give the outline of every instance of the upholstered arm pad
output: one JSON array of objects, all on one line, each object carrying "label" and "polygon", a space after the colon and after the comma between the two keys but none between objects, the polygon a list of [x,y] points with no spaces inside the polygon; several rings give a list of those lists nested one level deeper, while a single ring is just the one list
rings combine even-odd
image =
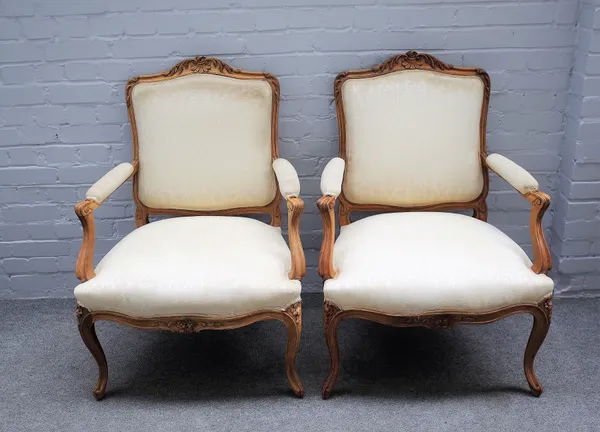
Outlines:
[{"label": "upholstered arm pad", "polygon": [[322,194],[336,197],[340,194],[341,190],[345,166],[345,161],[341,158],[337,157],[330,160],[323,171],[320,185]]},{"label": "upholstered arm pad", "polygon": [[491,154],[486,159],[487,166],[499,175],[522,194],[524,194],[538,190],[539,184],[532,175],[519,165],[507,158],[499,154]]},{"label": "upholstered arm pad", "polygon": [[135,171],[134,166],[130,163],[122,163],[115,167],[106,174],[90,187],[86,193],[86,199],[101,203],[130,177]]},{"label": "upholstered arm pad", "polygon": [[274,160],[272,165],[275,172],[281,193],[286,200],[293,197],[298,197],[300,193],[300,184],[297,172],[291,163],[287,159],[279,158]]}]

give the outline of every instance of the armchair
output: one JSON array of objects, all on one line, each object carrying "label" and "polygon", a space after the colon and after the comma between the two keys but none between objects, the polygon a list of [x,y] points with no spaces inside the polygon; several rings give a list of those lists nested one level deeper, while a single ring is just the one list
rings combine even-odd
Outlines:
[{"label": "armchair", "polygon": [[[358,318],[398,327],[420,326],[437,329],[463,324],[484,324],[518,313],[533,314],[533,328],[525,351],[524,364],[526,378],[533,394],[539,396],[543,390],[534,372],[533,361],[549,329],[552,307],[553,281],[546,274],[551,267],[551,258],[541,225],[542,218],[550,202],[549,196],[539,190],[536,180],[520,166],[498,154],[486,155],[486,121],[490,92],[490,78],[482,69],[459,68],[442,62],[430,55],[408,51],[370,69],[344,72],[336,78],[334,88],[339,130],[340,157],[332,159],[325,168],[321,180],[322,196],[317,203],[325,227],[319,262],[319,273],[324,280],[324,327],[331,360],[330,371],[322,389],[323,399],[330,396],[339,374],[338,324],[346,318]],[[531,239],[534,251],[533,264],[517,243],[487,222],[488,168],[498,173],[531,203]],[[383,212],[354,222],[349,218],[353,211]],[[339,203],[340,235],[335,239],[335,201]],[[473,216],[440,211],[473,209]]]},{"label": "armchair", "polygon": [[[82,283],[75,288],[79,332],[98,365],[99,375],[93,394],[98,399],[104,398],[108,375],[107,361],[95,331],[96,321],[107,320],[141,329],[164,330],[182,333],[239,328],[266,319],[281,320],[287,327],[286,373],[293,392],[301,398],[303,387],[296,371],[295,361],[301,330],[300,280],[305,273],[305,260],[299,233],[299,222],[304,204],[299,197],[300,185],[296,171],[288,161],[278,158],[278,127],[279,82],[272,74],[241,71],[215,58],[198,57],[182,61],[165,73],[132,78],[126,85],[126,98],[133,135],[133,162],[116,166],[87,191],[86,199],[74,207],[83,227],[83,241],[76,265],[76,275]],[[111,249],[94,269],[94,210],[132,175],[137,228]],[[289,248],[282,235],[280,203],[283,195],[287,203]],[[239,214],[270,214],[270,225]],[[172,218],[149,223],[149,216],[163,214],[185,216]]]}]

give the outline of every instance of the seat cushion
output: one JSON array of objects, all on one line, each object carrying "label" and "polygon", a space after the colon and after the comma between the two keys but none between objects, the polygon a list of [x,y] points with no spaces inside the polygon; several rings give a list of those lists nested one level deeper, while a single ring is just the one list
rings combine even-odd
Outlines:
[{"label": "seat cushion", "polygon": [[517,244],[494,226],[471,217],[458,214],[437,212],[384,213],[363,219],[342,228],[334,247],[334,265],[338,272],[335,278],[327,280],[324,285],[325,297],[342,309],[363,309],[392,314],[420,314],[440,312],[480,313],[518,304],[536,304],[553,291],[553,281],[545,275],[537,275],[530,269],[531,261]]},{"label": "seat cushion", "polygon": [[75,287],[75,296],[80,304],[93,311],[111,311],[137,317],[149,317],[183,315],[197,315],[215,317],[230,317],[260,310],[282,310],[299,300],[301,288],[300,281],[288,279],[291,263],[291,255],[280,229],[250,218],[219,216],[176,217],[151,223],[135,230],[120,241],[101,261],[96,268],[96,277]]}]

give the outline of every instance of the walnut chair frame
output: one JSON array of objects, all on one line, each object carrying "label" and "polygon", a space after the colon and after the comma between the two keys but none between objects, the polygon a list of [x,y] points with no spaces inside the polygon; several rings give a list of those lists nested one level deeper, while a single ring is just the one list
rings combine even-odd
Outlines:
[{"label": "walnut chair frame", "polygon": [[[455,67],[427,54],[410,51],[391,57],[385,62],[369,69],[340,72],[335,81],[334,87],[339,133],[339,157],[347,161],[346,140],[346,129],[342,91],[343,83],[350,79],[377,77],[398,71],[417,69],[461,76],[477,76],[482,80],[484,87],[480,123],[480,154],[483,178],[482,193],[475,199],[468,202],[450,202],[424,206],[408,207],[374,204],[359,204],[351,202],[345,195],[342,187],[339,196],[325,195],[318,200],[318,206],[324,226],[324,231],[318,266],[319,275],[325,280],[335,277],[336,273],[333,263],[333,255],[335,239],[335,204],[339,197],[339,218],[341,226],[349,225],[351,211],[388,212],[399,212],[445,210],[473,210],[473,217],[487,221],[487,208],[486,199],[489,189],[489,169],[486,150],[486,122],[490,93],[490,77],[483,69]],[[531,391],[536,397],[542,393],[542,387],[534,372],[534,359],[546,336],[551,322],[552,300],[550,295],[537,305],[525,304],[512,306],[481,314],[473,313],[458,314],[446,313],[437,313],[426,315],[393,315],[361,309],[343,310],[333,303],[325,300],[323,317],[326,340],[331,359],[329,374],[322,387],[322,398],[329,398],[339,375],[340,366],[338,340],[338,326],[344,319],[357,318],[397,327],[425,327],[433,329],[448,329],[460,324],[485,324],[516,314],[527,313],[533,315],[533,327],[526,347],[524,359],[524,371]],[[531,268],[536,274],[546,273],[551,269],[551,256],[542,228],[542,218],[550,203],[550,197],[540,190],[520,192],[531,204],[530,231],[534,254],[534,261]]]},{"label": "walnut chair frame", "polygon": [[[219,319],[201,316],[170,316],[146,318],[133,317],[110,311],[91,311],[78,304],[76,310],[78,325],[82,339],[98,364],[99,372],[93,395],[98,401],[104,397],[108,378],[108,368],[106,358],[95,331],[95,322],[102,320],[112,321],[134,328],[152,330],[166,330],[178,333],[193,333],[205,330],[222,330],[239,328],[264,320],[278,320],[284,323],[287,329],[286,372],[292,390],[299,397],[303,397],[304,389],[296,370],[296,358],[302,327],[302,313],[301,302],[299,301],[282,310],[264,310],[243,315]],[[270,214],[270,225],[280,227],[282,220],[280,204],[283,197],[277,182],[275,197],[269,204],[261,207],[244,207],[220,210],[201,211],[151,208],[143,204],[138,195],[139,173],[139,143],[132,97],[133,89],[137,84],[165,81],[192,74],[212,74],[244,80],[264,80],[270,85],[272,93],[271,134],[271,160],[278,159],[278,116],[280,93],[279,81],[271,73],[250,72],[235,68],[216,58],[200,56],[182,61],[169,70],[159,74],[139,76],[130,79],[126,85],[126,100],[133,138],[133,197],[136,207],[135,215],[136,227],[149,223],[149,215],[183,215],[198,216],[219,215]],[[92,199],[87,199],[75,205],[75,211],[83,226],[83,240],[76,264],[76,276],[82,283],[95,277],[93,262],[94,255],[95,229],[93,212],[102,203]],[[305,258],[300,237],[299,222],[305,203],[298,197],[286,198],[288,213],[288,236],[292,264],[289,278],[299,280],[306,274]]]}]

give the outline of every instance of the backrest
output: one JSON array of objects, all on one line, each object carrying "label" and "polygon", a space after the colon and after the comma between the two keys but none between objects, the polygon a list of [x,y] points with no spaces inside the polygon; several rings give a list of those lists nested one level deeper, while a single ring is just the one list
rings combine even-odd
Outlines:
[{"label": "backrest", "polygon": [[423,210],[449,208],[474,208],[477,212],[485,213],[485,198],[488,188],[488,175],[483,162],[485,155],[485,129],[490,88],[489,76],[481,69],[456,68],[429,55],[411,51],[405,54],[394,56],[382,64],[365,70],[343,72],[336,78],[334,92],[336,101],[340,139],[340,156],[347,161],[340,203],[341,223],[347,223],[345,214],[352,210]]},{"label": "backrest", "polygon": [[248,72],[236,69],[215,58],[198,57],[180,62],[169,71],[159,74],[132,78],[126,86],[126,97],[133,134],[134,160],[138,162],[139,169],[134,178],[134,197],[140,213],[212,214],[269,213],[277,212],[280,198],[271,162],[278,157],[277,140],[277,125],[279,94],[278,80],[270,74]]}]

